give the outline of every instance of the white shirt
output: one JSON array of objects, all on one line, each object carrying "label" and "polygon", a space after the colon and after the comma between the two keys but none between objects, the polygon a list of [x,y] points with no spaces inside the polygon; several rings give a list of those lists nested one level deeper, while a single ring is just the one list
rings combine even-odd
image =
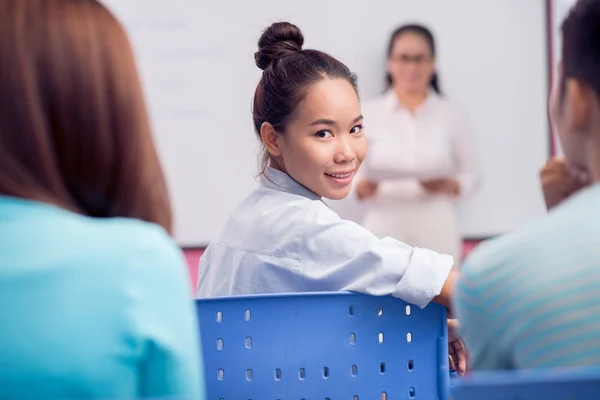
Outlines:
[{"label": "white shirt", "polygon": [[346,290],[381,296],[391,295],[424,308],[434,296],[439,295],[453,264],[452,257],[424,249],[414,248],[391,238],[379,239],[358,224],[341,219],[316,195],[295,181],[286,173],[273,169],[268,169],[260,187],[253,191],[233,213],[220,237],[209,246],[201,258],[199,267],[197,297],[270,293],[310,292]]},{"label": "white shirt", "polygon": [[363,175],[381,182],[376,202],[390,199],[415,200],[431,197],[420,185],[419,180],[453,177],[459,181],[461,189],[461,196],[467,196],[475,190],[480,180],[479,166],[467,119],[453,104],[431,91],[422,105],[413,113],[400,102],[394,92],[390,90],[382,97],[365,103],[362,108],[365,119],[365,129],[369,142],[369,151],[363,170]]}]

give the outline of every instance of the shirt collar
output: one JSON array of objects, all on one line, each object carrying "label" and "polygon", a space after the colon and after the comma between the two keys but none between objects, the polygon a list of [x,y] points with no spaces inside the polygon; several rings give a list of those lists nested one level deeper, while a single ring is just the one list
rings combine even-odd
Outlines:
[{"label": "shirt collar", "polygon": [[321,200],[321,197],[317,195],[295,180],[287,173],[271,167],[268,167],[261,178],[262,185],[268,188],[301,196],[306,197],[312,200]]}]

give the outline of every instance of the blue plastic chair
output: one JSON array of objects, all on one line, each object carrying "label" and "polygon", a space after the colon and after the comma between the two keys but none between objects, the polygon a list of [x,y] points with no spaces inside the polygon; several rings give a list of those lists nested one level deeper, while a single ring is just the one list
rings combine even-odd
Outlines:
[{"label": "blue plastic chair", "polygon": [[484,372],[474,373],[469,377],[458,380],[452,390],[453,400],[546,400],[595,400],[600,399],[600,368],[590,369],[565,369],[528,371]]},{"label": "blue plastic chair", "polygon": [[432,304],[422,310],[394,297],[377,297],[343,292],[228,297],[197,300],[197,310],[200,323],[208,398],[216,400],[314,400],[432,399],[449,400],[449,376],[446,313],[443,307]]}]

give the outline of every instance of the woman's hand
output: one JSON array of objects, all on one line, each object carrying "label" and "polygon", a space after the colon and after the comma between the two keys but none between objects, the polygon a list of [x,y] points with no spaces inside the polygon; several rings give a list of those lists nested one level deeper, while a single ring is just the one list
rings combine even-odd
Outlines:
[{"label": "woman's hand", "polygon": [[378,187],[378,183],[371,181],[367,179],[362,179],[364,180],[359,181],[356,188],[356,193],[359,200],[363,201],[368,199],[374,197],[377,192]]},{"label": "woman's hand", "polygon": [[427,191],[431,193],[438,194],[460,195],[460,183],[456,179],[448,178],[441,178],[443,179],[438,179],[420,182],[421,186]]},{"label": "woman's hand", "polygon": [[447,278],[443,286],[439,295],[433,297],[432,301],[436,303],[441,305],[447,309],[449,313],[452,313],[452,299],[454,295],[455,286],[459,276],[459,272],[452,268],[449,273]]},{"label": "woman's hand", "polygon": [[447,320],[448,326],[448,345],[450,360],[450,367],[454,370],[461,376],[465,374],[467,370],[467,361],[468,357],[466,349],[458,334],[459,325],[458,320],[452,318],[452,311],[450,307],[452,302],[452,297],[454,292],[454,288],[459,275],[455,270],[451,270],[440,294],[432,300],[448,309],[447,315],[451,318]]},{"label": "woman's hand", "polygon": [[545,201],[548,211],[576,192],[590,184],[590,180],[589,175],[585,169],[581,167],[572,166],[568,165],[565,159],[561,157],[552,157],[540,171],[540,180]]},{"label": "woman's hand", "polygon": [[459,376],[463,376],[467,372],[468,355],[465,347],[458,334],[459,326],[458,320],[454,319],[448,319],[448,345],[450,360],[450,368],[456,370]]}]

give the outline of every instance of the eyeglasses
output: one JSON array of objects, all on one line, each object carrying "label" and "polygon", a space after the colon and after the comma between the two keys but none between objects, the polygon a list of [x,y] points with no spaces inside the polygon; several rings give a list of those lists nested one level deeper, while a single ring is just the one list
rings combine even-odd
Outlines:
[{"label": "eyeglasses", "polygon": [[408,64],[413,62],[417,65],[421,65],[432,61],[433,57],[428,55],[413,55],[401,54],[391,55],[390,59],[395,62],[398,62],[402,64]]}]

